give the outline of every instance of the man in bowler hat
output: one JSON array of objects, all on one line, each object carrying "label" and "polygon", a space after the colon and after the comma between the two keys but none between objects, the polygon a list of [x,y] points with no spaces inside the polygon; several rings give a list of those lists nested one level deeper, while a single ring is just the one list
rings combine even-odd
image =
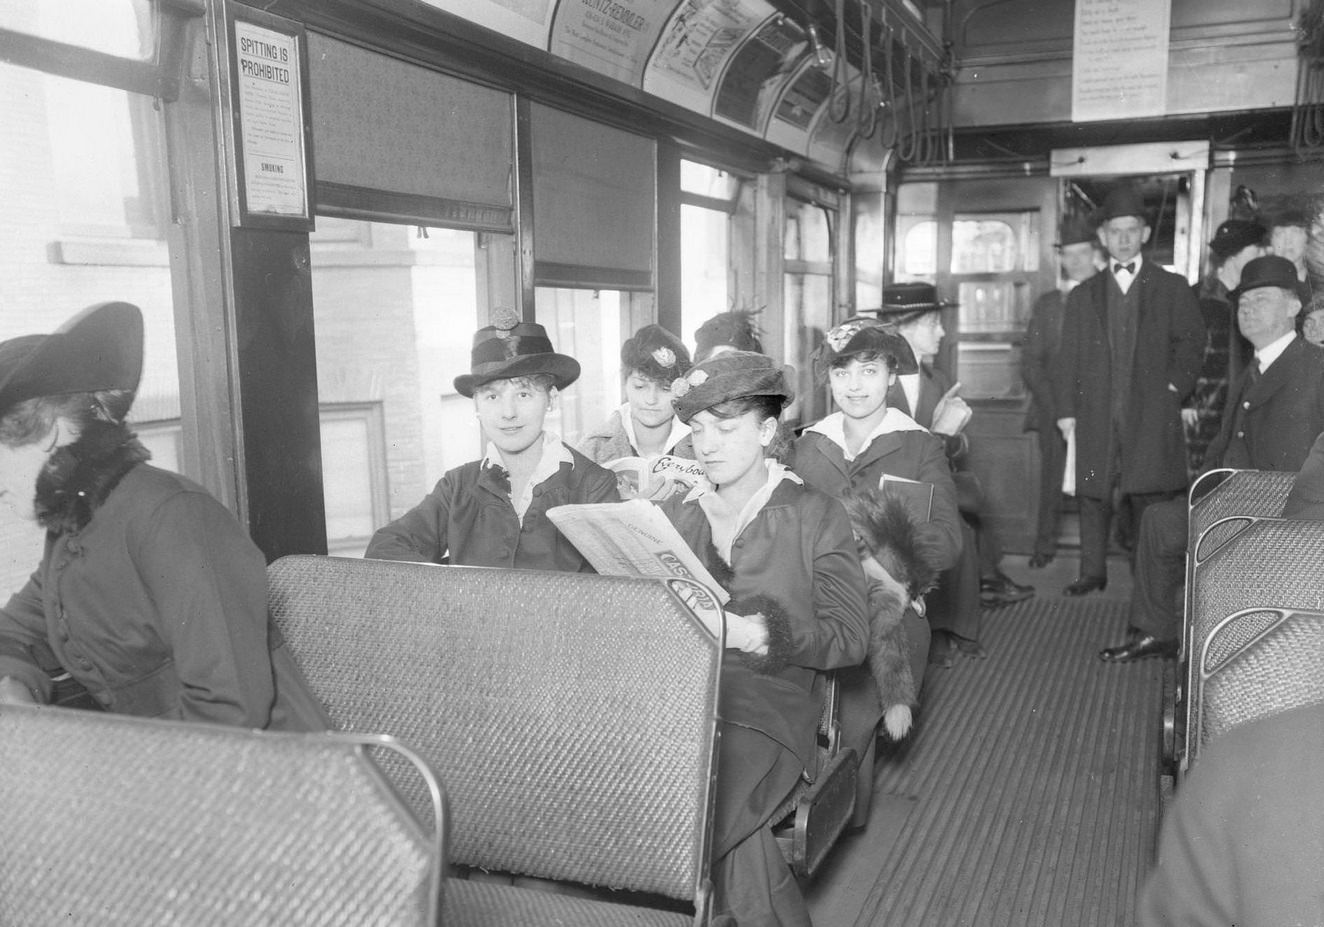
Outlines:
[{"label": "man in bowler hat", "polygon": [[1022,351],[1022,375],[1031,397],[1024,430],[1036,432],[1040,451],[1039,507],[1034,551],[1029,561],[1030,568],[1042,568],[1054,559],[1057,547],[1063,479],[1067,445],[1056,425],[1056,395],[1052,375],[1060,345],[1066,297],[1076,286],[1097,272],[1094,257],[1098,240],[1093,225],[1084,215],[1065,220],[1056,246],[1061,268],[1061,280],[1059,285],[1039,296],[1034,303]]},{"label": "man in bowler hat", "polygon": [[1068,296],[1055,381],[1058,387],[1058,426],[1065,437],[1076,436],[1076,484],[1081,516],[1081,565],[1079,577],[1065,588],[1065,595],[1075,596],[1106,588],[1109,530],[1117,501],[1128,507],[1132,524],[1137,524],[1146,506],[1182,493],[1188,479],[1181,405],[1195,384],[1203,358],[1207,333],[1194,294],[1185,278],[1162,268],[1141,253],[1152,233],[1139,191],[1125,185],[1110,192],[1101,209],[1098,236],[1109,256],[1107,269],[1081,284]]},{"label": "man in bowler hat", "polygon": [[[1205,469],[1220,467],[1277,471],[1300,471],[1318,435],[1324,431],[1324,351],[1295,333],[1295,319],[1301,308],[1293,263],[1278,256],[1264,256],[1247,263],[1236,291],[1238,327],[1254,348],[1254,358],[1231,383],[1219,433],[1209,448]],[[1188,528],[1187,500],[1178,498],[1148,507],[1141,520],[1131,605],[1130,636],[1121,645],[1103,650],[1099,657],[1108,662],[1123,662],[1153,656],[1176,656],[1183,619],[1177,602],[1184,576]]]},{"label": "man in bowler hat", "polygon": [[581,366],[571,357],[556,353],[542,325],[521,321],[511,310],[496,310],[492,324],[480,329],[474,337],[470,373],[454,378],[456,391],[472,400],[488,450],[484,457],[448,471],[428,496],[414,508],[375,533],[365,553],[367,558],[499,567],[592,572],[588,562],[546,517],[547,510],[561,504],[619,502],[616,476],[562,442],[559,436],[545,429],[545,419],[560,391],[577,380]]}]

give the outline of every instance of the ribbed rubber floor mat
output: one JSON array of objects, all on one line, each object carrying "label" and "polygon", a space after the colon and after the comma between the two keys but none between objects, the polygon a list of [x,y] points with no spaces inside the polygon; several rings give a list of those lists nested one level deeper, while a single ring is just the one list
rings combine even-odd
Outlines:
[{"label": "ribbed rubber floor mat", "polygon": [[920,927],[1063,927],[1124,927],[1132,923],[1135,897],[1151,858],[1158,816],[1157,761],[1159,755],[1161,664],[1156,660],[1113,666],[1097,660],[1097,650],[1121,640],[1126,622],[1125,602],[1042,598],[984,615],[984,639],[991,656],[981,661],[962,659],[951,670],[932,670],[926,680],[922,727],[907,752],[882,761],[878,792],[912,796],[915,803],[863,906],[857,925]]}]

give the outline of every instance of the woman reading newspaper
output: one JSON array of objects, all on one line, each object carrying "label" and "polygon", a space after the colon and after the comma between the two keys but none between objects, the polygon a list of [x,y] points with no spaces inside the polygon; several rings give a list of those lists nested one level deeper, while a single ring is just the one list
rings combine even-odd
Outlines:
[{"label": "woman reading newspaper", "polygon": [[780,413],[794,396],[783,370],[765,355],[731,351],[699,363],[673,386],[673,402],[679,418],[690,426],[697,458],[711,483],[671,497],[660,506],[688,544],[730,594],[720,710],[722,720],[714,842],[714,912],[720,924],[809,925],[805,902],[772,834],[773,813],[793,791],[813,759],[820,704],[813,691],[817,672],[862,663],[867,641],[866,586],[848,516],[840,501],[809,487],[768,453],[778,433]]}]

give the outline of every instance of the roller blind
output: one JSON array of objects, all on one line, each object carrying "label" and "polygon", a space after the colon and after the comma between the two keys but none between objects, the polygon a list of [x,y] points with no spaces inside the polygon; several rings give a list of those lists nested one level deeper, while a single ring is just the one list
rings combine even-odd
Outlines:
[{"label": "roller blind", "polygon": [[625,289],[647,289],[653,286],[656,185],[655,141],[534,103],[530,110],[533,179],[535,276],[541,285],[587,285]]},{"label": "roller blind", "polygon": [[511,95],[391,58],[385,55],[313,33],[309,41],[315,167],[319,207],[331,207],[331,211],[387,213],[460,227],[513,232],[511,166],[513,162],[513,124]]}]

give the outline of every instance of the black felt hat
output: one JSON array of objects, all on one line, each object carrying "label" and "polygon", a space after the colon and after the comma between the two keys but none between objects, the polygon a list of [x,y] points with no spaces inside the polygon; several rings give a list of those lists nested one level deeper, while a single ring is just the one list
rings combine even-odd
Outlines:
[{"label": "black felt hat", "polygon": [[1136,217],[1147,223],[1149,219],[1142,195],[1138,189],[1130,185],[1114,187],[1107,195],[1097,215],[1098,224],[1102,224],[1116,218],[1131,216]]},{"label": "black felt hat", "polygon": [[1247,247],[1264,244],[1268,234],[1267,230],[1259,223],[1247,220],[1229,219],[1218,226],[1214,236],[1209,245],[1212,252],[1221,260],[1231,257]]},{"label": "black felt hat", "polygon": [[780,397],[782,409],[792,401],[794,394],[788,369],[779,365],[771,358],[754,352],[728,351],[699,362],[685,376],[672,383],[672,404],[681,422],[686,424],[697,413],[718,404],[740,398],[760,396]]},{"label": "black felt hat", "polygon": [[580,364],[573,358],[555,352],[544,327],[540,324],[523,322],[510,310],[496,310],[493,324],[478,330],[474,337],[471,353],[471,372],[454,378],[454,388],[463,396],[472,397],[477,388],[495,380],[545,374],[552,377],[557,388],[562,389],[574,382],[580,374]]},{"label": "black felt hat", "polygon": [[1092,243],[1097,241],[1096,227],[1086,216],[1070,216],[1062,223],[1058,240],[1055,244],[1059,247],[1083,243]]},{"label": "black felt hat", "polygon": [[667,383],[685,374],[691,366],[691,358],[688,350],[679,337],[660,325],[651,324],[641,328],[623,344],[621,351],[622,370],[626,372],[637,370],[647,377]]},{"label": "black felt hat", "polygon": [[816,371],[820,377],[825,377],[833,362],[839,357],[857,354],[874,354],[892,359],[890,372],[900,375],[917,373],[919,368],[912,349],[907,341],[891,326],[877,319],[856,317],[845,321],[828,332],[824,341],[814,353],[814,362]]},{"label": "black felt hat", "polygon": [[756,311],[734,310],[716,315],[707,320],[696,330],[695,337],[696,347],[695,358],[706,358],[714,348],[725,345],[735,350],[757,353],[762,353],[761,333],[755,322]]},{"label": "black felt hat", "polygon": [[957,304],[939,299],[934,284],[922,282],[908,282],[888,285],[884,289],[881,307],[876,311],[880,319],[898,325],[928,313],[948,308]]},{"label": "black felt hat", "polygon": [[0,343],[0,415],[7,413],[16,403],[39,397],[108,390],[136,391],[142,372],[144,323],[139,307],[123,302],[110,302],[91,306],[71,318],[54,333],[16,337]]},{"label": "black felt hat", "polygon": [[1239,296],[1251,290],[1264,287],[1278,287],[1296,294],[1298,285],[1298,278],[1295,266],[1290,260],[1276,255],[1268,255],[1253,259],[1243,267],[1239,285],[1233,294]]}]

